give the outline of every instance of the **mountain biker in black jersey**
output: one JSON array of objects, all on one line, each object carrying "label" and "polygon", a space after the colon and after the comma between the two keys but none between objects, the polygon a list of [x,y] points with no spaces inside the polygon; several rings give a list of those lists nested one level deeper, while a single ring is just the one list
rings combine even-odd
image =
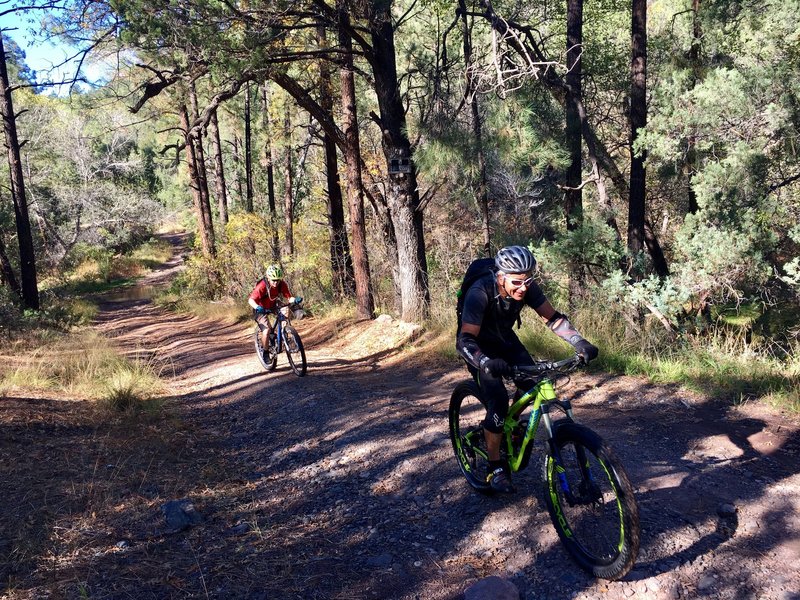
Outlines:
[{"label": "mountain biker in black jersey", "polygon": [[504,421],[507,415],[509,399],[502,377],[511,375],[513,366],[533,366],[533,359],[511,328],[518,320],[523,304],[532,307],[554,333],[571,344],[586,363],[597,357],[598,349],[579,334],[567,317],[554,309],[532,277],[536,262],[531,252],[523,246],[509,246],[499,250],[495,258],[494,269],[478,279],[466,290],[460,327],[457,333],[457,350],[467,363],[467,367],[480,389],[487,412],[484,422],[484,432],[489,460],[488,482],[494,491],[504,493],[515,491],[507,464],[501,460],[500,449]]}]

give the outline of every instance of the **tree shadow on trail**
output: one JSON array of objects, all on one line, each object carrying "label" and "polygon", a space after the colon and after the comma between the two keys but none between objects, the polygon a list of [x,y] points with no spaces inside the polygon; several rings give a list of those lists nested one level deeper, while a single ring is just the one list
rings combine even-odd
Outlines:
[{"label": "tree shadow on trail", "polygon": [[[186,425],[188,442],[180,449],[180,462],[147,472],[148,494],[139,485],[114,503],[115,516],[102,524],[104,547],[100,548],[92,530],[75,534],[88,550],[76,553],[65,573],[80,573],[89,597],[334,598],[457,598],[472,580],[496,573],[512,578],[526,597],[566,598],[583,591],[599,596],[598,583],[573,564],[559,543],[544,506],[537,460],[515,478],[521,492],[509,497],[485,497],[471,491],[461,476],[448,439],[447,408],[453,386],[468,375],[463,368],[423,369],[409,361],[390,363],[401,351],[389,348],[358,359],[318,355],[311,348],[308,376],[296,378],[283,360],[272,374],[258,369],[250,341],[240,324],[189,334],[190,318],[174,331],[150,330],[146,309],[139,316],[107,321],[174,353],[179,375],[191,376],[197,367],[250,361],[251,367],[169,400]],[[575,400],[576,417],[605,437],[626,467],[637,492],[642,521],[642,548],[638,565],[622,585],[638,584],[660,574],[681,578],[686,563],[699,564],[719,577],[705,595],[741,598],[744,589],[764,594],[776,588],[755,566],[762,555],[786,556],[797,534],[790,496],[771,498],[772,489],[800,473],[796,450],[800,445],[796,429],[777,434],[770,448],[762,438],[776,427],[765,417],[710,404],[686,406],[675,388],[617,385],[621,379],[607,376],[577,380],[561,392]],[[204,522],[180,533],[165,532],[158,506],[182,493],[193,501]],[[718,569],[717,557],[733,554],[741,559],[741,570]],[[167,484],[177,468],[190,470],[192,481],[184,487]],[[735,518],[722,522],[718,513],[724,503],[736,507]],[[623,588],[613,587],[609,598],[623,597]],[[120,539],[128,543],[123,550],[110,550]],[[770,505],[762,514],[750,505]]]},{"label": "tree shadow on trail", "polygon": [[[232,383],[177,399],[209,427],[222,435],[215,443],[226,449],[221,459],[233,480],[249,482],[247,492],[218,490],[202,504],[221,518],[204,523],[202,531],[186,535],[213,539],[222,548],[246,547],[243,555],[223,573],[207,573],[207,581],[219,586],[218,598],[239,592],[242,581],[249,581],[257,598],[290,592],[309,598],[330,598],[349,593],[359,597],[404,598],[455,598],[473,578],[499,572],[512,578],[527,593],[546,585],[552,599],[599,585],[571,562],[558,542],[540,497],[541,484],[535,462],[516,479],[523,492],[507,499],[472,494],[460,476],[447,438],[446,409],[452,387],[466,373],[444,373],[397,365],[369,370],[342,370],[336,360],[312,366],[307,377],[300,379],[287,372],[268,375],[259,390],[241,387],[248,379],[236,380],[237,395],[220,404]],[[631,402],[638,391],[616,392],[616,410],[588,398],[585,406],[576,406],[577,417],[605,436],[628,468],[642,512],[642,551],[639,562],[626,581],[633,582],[672,572],[678,574],[683,564],[704,561],[712,570],[714,554],[771,552],[792,539],[788,507],[764,517],[783,523],[747,533],[721,529],[718,509],[728,502],[739,508],[762,498],[766,492],[762,474],[775,483],[798,474],[796,462],[763,455],[749,441],[768,424],[762,419],[732,415],[715,406],[686,409],[679,403],[661,405],[675,390],[645,402]],[[713,593],[731,593],[740,588],[764,591],[766,583],[746,570],[733,574],[720,571]],[[719,436],[740,450],[733,458],[717,457],[703,443]],[[251,523],[254,529],[242,539],[226,532],[238,522]],[[277,574],[269,581],[253,582],[252,573],[277,567]],[[731,480],[742,480],[743,470],[751,473],[751,485],[731,486]],[[210,551],[202,557],[214,565],[221,556]],[[795,432],[783,442],[790,446],[799,442]],[[602,395],[602,390],[577,396]]]}]

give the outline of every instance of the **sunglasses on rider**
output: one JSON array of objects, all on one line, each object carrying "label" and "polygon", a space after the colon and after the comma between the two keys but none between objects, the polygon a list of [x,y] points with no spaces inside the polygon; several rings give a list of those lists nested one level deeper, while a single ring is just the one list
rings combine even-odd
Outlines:
[{"label": "sunglasses on rider", "polygon": [[529,277],[525,279],[508,279],[509,282],[513,287],[518,288],[524,286],[529,288],[534,278]]}]

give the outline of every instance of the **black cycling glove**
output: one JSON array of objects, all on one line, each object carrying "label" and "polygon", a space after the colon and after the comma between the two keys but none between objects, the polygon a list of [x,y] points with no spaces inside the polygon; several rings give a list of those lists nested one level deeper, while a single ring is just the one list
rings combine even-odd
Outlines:
[{"label": "black cycling glove", "polygon": [[486,359],[481,361],[481,370],[485,373],[495,377],[510,376],[512,373],[512,368],[503,358],[495,358],[493,359]]},{"label": "black cycling glove", "polygon": [[587,363],[598,356],[598,348],[583,338],[573,344],[577,354],[581,356],[584,362]]}]

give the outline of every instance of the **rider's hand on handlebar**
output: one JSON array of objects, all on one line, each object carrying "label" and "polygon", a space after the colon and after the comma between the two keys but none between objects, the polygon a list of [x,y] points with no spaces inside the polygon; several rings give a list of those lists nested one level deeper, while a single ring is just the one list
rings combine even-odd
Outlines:
[{"label": "rider's hand on handlebar", "polygon": [[495,377],[508,376],[512,375],[512,368],[503,358],[494,358],[486,361],[481,365],[482,369],[485,373]]},{"label": "rider's hand on handlebar", "polygon": [[259,305],[254,309],[255,313],[259,314],[260,315],[266,314],[266,309],[262,306]]},{"label": "rider's hand on handlebar", "polygon": [[289,304],[298,304],[302,303],[303,299],[302,297],[298,296],[293,296],[288,299]]},{"label": "rider's hand on handlebar", "polygon": [[598,348],[586,340],[581,338],[574,346],[577,354],[581,357],[584,363],[587,363],[598,356]]}]

